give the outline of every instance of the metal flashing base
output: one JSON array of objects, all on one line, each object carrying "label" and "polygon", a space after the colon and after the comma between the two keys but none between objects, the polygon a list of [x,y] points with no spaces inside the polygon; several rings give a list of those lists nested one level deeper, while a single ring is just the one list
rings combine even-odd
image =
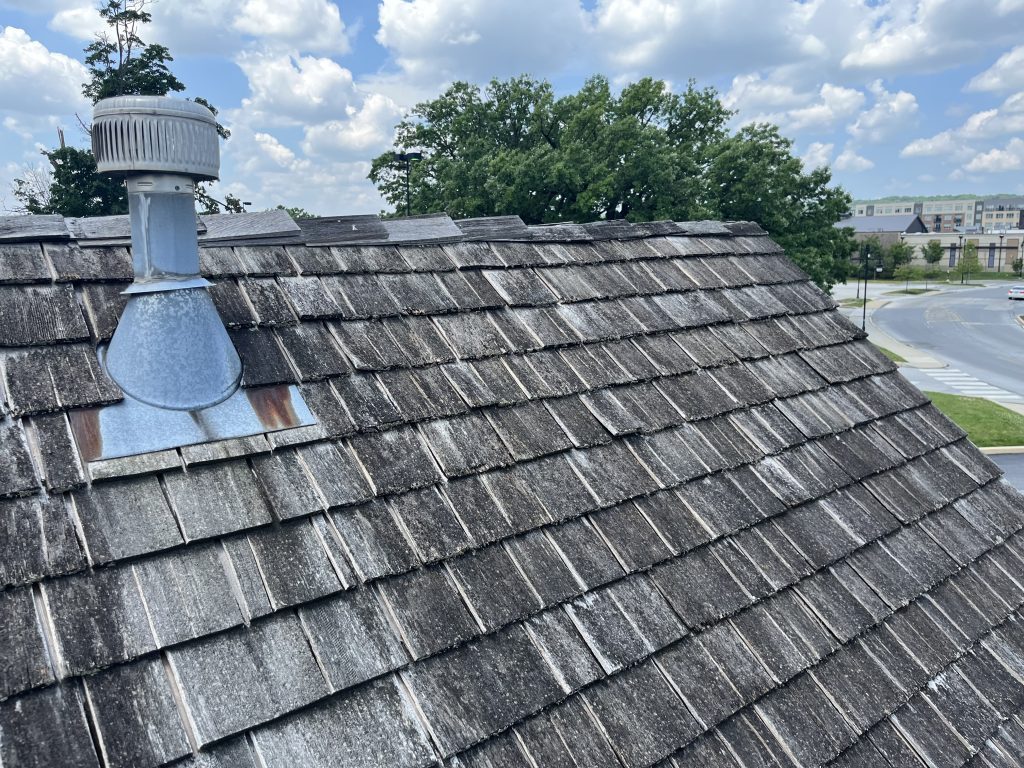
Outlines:
[{"label": "metal flashing base", "polygon": [[126,394],[123,401],[102,407],[69,412],[71,426],[83,460],[87,462],[137,455],[186,446],[251,436],[317,424],[316,420],[305,403],[297,387],[289,385],[274,386],[239,390],[223,401],[208,408],[192,411],[172,410],[149,405]]}]

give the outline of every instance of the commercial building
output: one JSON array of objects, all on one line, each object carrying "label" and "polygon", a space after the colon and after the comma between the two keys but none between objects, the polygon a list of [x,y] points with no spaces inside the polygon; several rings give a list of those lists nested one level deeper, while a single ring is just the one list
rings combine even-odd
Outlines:
[{"label": "commercial building", "polygon": [[972,198],[962,198],[964,199],[923,201],[922,206],[921,217],[930,232],[943,233],[953,233],[958,230],[980,226],[983,200]]},{"label": "commercial building", "polygon": [[874,200],[856,201],[847,214],[851,217],[880,217],[902,215],[919,215],[927,230],[934,233],[981,232],[990,232],[1024,227],[1024,197],[996,197],[986,198],[965,197],[953,199],[927,199],[898,201]]},{"label": "commercial building", "polygon": [[926,233],[908,234],[903,237],[904,241],[914,247],[914,257],[913,264],[921,266],[926,265],[923,255],[923,248],[931,241],[938,241],[943,247],[943,257],[936,266],[941,269],[953,269],[957,267],[966,245],[972,242],[977,248],[979,267],[986,271],[1005,272],[1012,271],[1014,261],[1019,258],[1024,258],[1024,229],[1014,228],[1003,231],[974,234],[954,233]]},{"label": "commercial building", "polygon": [[981,216],[981,226],[985,232],[990,232],[1014,229],[1024,228],[1024,197],[1004,197],[985,200]]},{"label": "commercial building", "polygon": [[850,228],[854,230],[854,236],[859,242],[871,237],[877,238],[883,246],[888,247],[902,238],[910,234],[926,234],[928,230],[918,215],[912,214],[888,215],[856,216],[838,222],[834,226],[838,228]]}]

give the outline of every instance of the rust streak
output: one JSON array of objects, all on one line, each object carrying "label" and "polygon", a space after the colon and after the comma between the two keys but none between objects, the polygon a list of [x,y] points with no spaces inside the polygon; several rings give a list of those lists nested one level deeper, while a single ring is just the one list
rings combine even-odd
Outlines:
[{"label": "rust streak", "polygon": [[99,420],[99,409],[72,410],[69,414],[71,427],[83,460],[88,462],[97,460],[102,454],[103,443]]},{"label": "rust streak", "polygon": [[289,388],[286,385],[245,390],[246,395],[254,411],[265,428],[269,430],[285,429],[297,426],[300,422],[299,418],[294,409]]}]

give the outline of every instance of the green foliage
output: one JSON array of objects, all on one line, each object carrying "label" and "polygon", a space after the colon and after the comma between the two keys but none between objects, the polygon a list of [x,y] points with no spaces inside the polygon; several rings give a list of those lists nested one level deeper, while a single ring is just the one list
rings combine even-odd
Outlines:
[{"label": "green foliage", "polygon": [[95,103],[102,99],[119,95],[163,95],[184,90],[185,86],[170,72],[167,63],[173,60],[167,48],[161,45],[145,44],[138,35],[139,27],[151,21],[151,16],[145,9],[149,4],[148,0],[106,0],[97,10],[114,35],[104,32],[85,48],[85,63],[89,72],[89,81],[83,85],[83,94]]},{"label": "green foliage", "polygon": [[[832,228],[851,201],[842,189],[829,186],[832,177],[825,167],[804,174],[800,160],[792,155],[792,143],[770,125],[751,125],[730,134],[727,124],[732,115],[713,88],[698,89],[692,80],[683,93],[671,93],[663,82],[645,78],[614,94],[605,77],[591,77],[578,92],[556,99],[550,83],[523,76],[504,81],[494,80],[484,89],[465,82],[455,82],[438,98],[418,104],[397,127],[394,151],[422,150],[424,159],[411,163],[409,174],[410,206],[413,213],[444,211],[455,218],[516,214],[529,224],[620,219],[634,221],[704,219],[751,220],[760,223],[819,284],[826,287],[847,277],[849,257],[854,245],[850,231]],[[369,176],[385,199],[398,210],[405,207],[405,167],[390,150],[374,159]]]},{"label": "green foliage", "polygon": [[931,240],[922,248],[922,254],[925,261],[930,265],[936,265],[942,258],[945,253],[940,241],[936,240]]},{"label": "green foliage", "polygon": [[195,200],[201,214],[208,215],[223,213],[244,213],[245,209],[241,199],[230,193],[226,195],[224,201],[220,201],[212,197],[203,184],[197,184],[195,188]]},{"label": "green foliage", "polygon": [[909,284],[911,280],[919,280],[922,276],[922,270],[919,268],[908,263],[902,263],[894,269],[894,279],[905,281],[905,292],[910,293],[910,288]]},{"label": "green foliage", "polygon": [[968,433],[969,439],[979,447],[1024,445],[1024,416],[986,399],[969,397],[933,392],[924,392],[940,411]]},{"label": "green foliage", "polygon": [[78,217],[128,213],[126,190],[123,183],[97,173],[95,159],[90,151],[71,147],[65,147],[42,152],[53,168],[45,194],[38,188],[32,189],[24,178],[15,180],[13,193],[21,203],[25,213],[34,214],[60,213],[65,216]]},{"label": "green foliage", "polygon": [[882,251],[882,261],[883,271],[881,276],[886,277],[894,277],[901,279],[898,275],[900,268],[909,265],[913,257],[913,247],[903,242],[899,241],[894,243]]},{"label": "green foliage", "polygon": [[964,244],[956,269],[958,274],[969,282],[971,275],[980,272],[980,267],[976,243],[969,241]]},{"label": "green foliage", "polygon": [[1014,272],[1019,277],[1024,275],[1024,258],[1017,257],[1012,263],[1012,268]]},{"label": "green foliage", "polygon": [[292,219],[296,221],[305,219],[316,218],[316,214],[310,212],[300,207],[286,206],[280,204],[276,206],[276,210],[283,210],[287,212]]},{"label": "green foliage", "polygon": [[[174,60],[165,46],[144,43],[139,34],[140,28],[152,20],[146,9],[152,0],[102,0],[97,12],[110,28],[83,49],[89,78],[83,85],[83,92],[94,104],[102,99],[119,95],[150,95],[163,96],[186,88],[170,71],[167,64]],[[127,200],[123,183],[97,173],[95,160],[89,150],[64,147],[50,151],[41,151],[54,168],[45,190],[29,172],[14,181],[12,193],[25,213],[54,213],[66,216],[94,216],[118,214],[127,212]],[[229,194],[223,204],[210,196],[205,186],[201,184],[197,186],[197,200],[203,213],[241,212],[243,208],[239,199]],[[196,97],[194,101],[208,107],[215,116],[218,110],[204,98]],[[218,122],[217,133],[226,140],[231,133]]]}]

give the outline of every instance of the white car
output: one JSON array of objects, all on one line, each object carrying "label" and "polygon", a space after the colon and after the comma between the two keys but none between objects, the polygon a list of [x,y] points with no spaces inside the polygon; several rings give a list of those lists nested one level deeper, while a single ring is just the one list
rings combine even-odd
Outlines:
[{"label": "white car", "polygon": [[1008,290],[1008,300],[1024,300],[1024,285],[1013,285]]}]

